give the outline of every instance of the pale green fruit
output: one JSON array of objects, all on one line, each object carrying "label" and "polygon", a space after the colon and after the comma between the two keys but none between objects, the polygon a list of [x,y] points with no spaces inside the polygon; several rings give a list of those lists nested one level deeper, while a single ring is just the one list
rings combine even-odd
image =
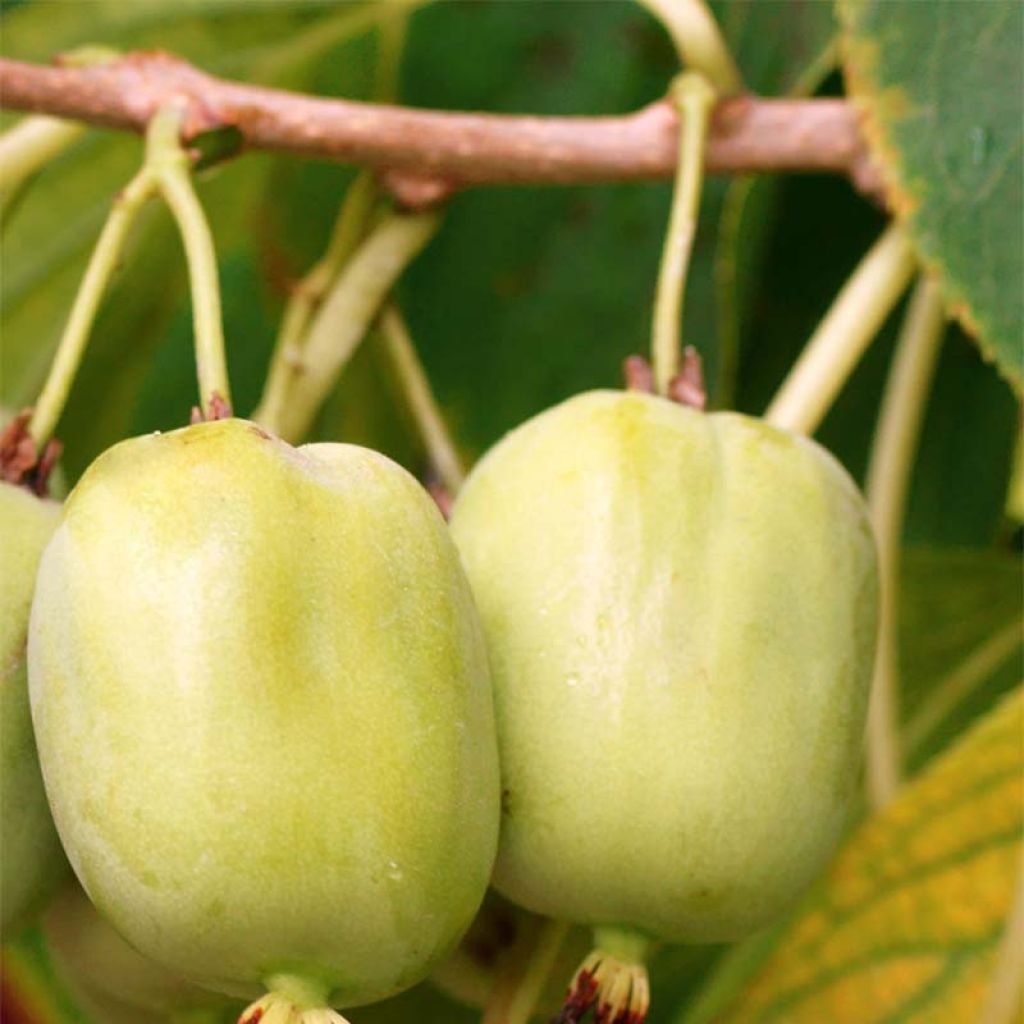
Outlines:
[{"label": "pale green fruit", "polygon": [[669,941],[702,942],[737,938],[769,922],[795,899],[821,869],[843,828],[857,773],[875,645],[878,597],[875,550],[862,498],[840,465],[816,443],[731,412],[707,415],[643,393],[596,392],[578,396],[524,424],[483,457],[456,501],[450,525],[480,608],[492,664],[504,789],[502,833],[494,883],[507,897],[540,914],[606,929],[598,942],[629,960],[641,947],[628,933]]},{"label": "pale green fruit", "polygon": [[0,481],[0,929],[5,935],[24,922],[26,916],[40,905],[66,871],[66,863],[53,825],[40,774],[28,702],[25,651],[30,609],[37,567],[44,547],[57,524],[60,509],[56,503],[46,501],[13,484]]},{"label": "pale green fruit", "polygon": [[101,1021],[114,1016],[127,1021],[184,1019],[213,1022],[225,1019],[227,1010],[234,1006],[233,1019],[243,1007],[224,997],[186,982],[134,950],[102,916],[77,884],[72,883],[49,904],[41,920],[46,942],[62,980],[69,985],[79,1002],[94,1009]]},{"label": "pale green fruit", "polygon": [[497,841],[498,777],[488,668],[475,611],[454,547],[430,498],[407,472],[376,452],[328,443],[293,449],[243,420],[224,420],[120,443],[97,460],[74,490],[41,564],[29,633],[30,690],[41,761],[54,816],[76,872],[93,902],[139,951],[192,981],[230,994],[249,995],[266,982],[299,1004],[354,1005],[382,998],[415,983],[454,947],[483,898]]}]

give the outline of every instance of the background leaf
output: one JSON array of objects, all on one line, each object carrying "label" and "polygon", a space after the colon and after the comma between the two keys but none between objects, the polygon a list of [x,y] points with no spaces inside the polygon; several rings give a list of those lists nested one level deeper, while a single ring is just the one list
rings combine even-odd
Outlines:
[{"label": "background leaf", "polygon": [[1009,552],[956,549],[911,548],[903,556],[900,605],[901,667],[901,707],[905,731],[904,746],[908,772],[913,773],[930,757],[947,745],[967,724],[991,708],[1001,697],[1020,682],[1024,631],[1021,615],[1021,596],[1024,591],[1024,568],[1019,557]]},{"label": "background leaf", "polygon": [[900,1021],[942,1022],[975,1020],[984,1003],[995,952],[1018,878],[1024,813],[1024,752],[1020,740],[1024,719],[1024,693],[1018,691],[926,770],[892,804],[854,833],[817,892],[809,899],[755,979],[721,1019],[722,1023],[785,1021],[789,1024],[877,1024]]},{"label": "background leaf", "polygon": [[843,20],[845,64],[850,94],[863,112],[873,153],[884,171],[890,205],[905,220],[924,259],[941,273],[947,300],[1004,374],[1022,388],[1021,310],[1024,299],[1024,196],[1024,7],[1016,0],[989,0],[985,3],[921,2],[914,0],[839,0]]}]

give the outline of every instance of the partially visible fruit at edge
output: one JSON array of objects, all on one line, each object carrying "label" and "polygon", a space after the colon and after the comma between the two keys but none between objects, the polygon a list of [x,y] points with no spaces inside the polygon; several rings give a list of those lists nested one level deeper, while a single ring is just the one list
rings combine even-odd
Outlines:
[{"label": "partially visible fruit at edge", "polygon": [[31,918],[67,873],[67,865],[53,824],[40,774],[28,700],[25,651],[31,602],[40,556],[58,521],[61,507],[8,482],[0,482],[0,839],[0,932],[6,939]]}]

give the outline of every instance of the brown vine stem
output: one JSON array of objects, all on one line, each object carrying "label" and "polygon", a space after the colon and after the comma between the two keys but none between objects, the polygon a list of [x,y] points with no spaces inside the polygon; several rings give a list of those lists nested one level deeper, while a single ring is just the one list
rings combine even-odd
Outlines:
[{"label": "brown vine stem", "polygon": [[[183,129],[186,140],[218,127],[235,126],[246,147],[367,165],[382,171],[400,172],[397,181],[439,181],[452,187],[504,183],[562,184],[671,178],[678,158],[678,116],[667,99],[630,114],[617,116],[544,117],[434,111],[318,97],[233,82],[208,75],[179,58],[159,52],[140,52],[94,67],[48,66],[0,58],[0,107],[48,114],[141,133],[155,112],[170,100],[188,105]],[[714,108],[705,165],[710,173],[803,171],[846,174],[865,192],[880,194],[879,176],[870,163],[853,106],[839,99],[768,99],[744,96],[725,99]]]}]

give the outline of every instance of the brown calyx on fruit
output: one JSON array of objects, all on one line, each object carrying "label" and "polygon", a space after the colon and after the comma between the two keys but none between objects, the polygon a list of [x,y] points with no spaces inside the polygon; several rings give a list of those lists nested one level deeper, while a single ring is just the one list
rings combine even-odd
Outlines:
[{"label": "brown calyx on fruit", "polygon": [[61,443],[55,438],[46,443],[40,454],[28,428],[32,413],[32,409],[25,409],[15,416],[0,435],[0,477],[3,481],[25,487],[40,497],[45,497],[48,492],[48,480],[62,449]]},{"label": "brown calyx on fruit", "polygon": [[205,414],[198,405],[192,407],[190,418],[190,424],[195,425],[199,423],[231,418],[233,414],[230,403],[218,392],[213,392]]},{"label": "brown calyx on fruit", "polygon": [[707,400],[701,356],[693,346],[686,346],[683,352],[681,371],[669,382],[668,397],[677,403],[703,411],[706,407]]},{"label": "brown calyx on fruit", "polygon": [[627,357],[623,363],[623,374],[626,390],[650,394],[654,393],[654,380],[652,366],[642,355],[634,354]]},{"label": "brown calyx on fruit", "polygon": [[622,961],[600,950],[594,950],[584,961],[574,976],[568,990],[563,1008],[551,1024],[576,1024],[592,1009],[594,1024],[642,1024],[646,1019],[650,1001],[649,983],[646,970],[642,964]]}]

